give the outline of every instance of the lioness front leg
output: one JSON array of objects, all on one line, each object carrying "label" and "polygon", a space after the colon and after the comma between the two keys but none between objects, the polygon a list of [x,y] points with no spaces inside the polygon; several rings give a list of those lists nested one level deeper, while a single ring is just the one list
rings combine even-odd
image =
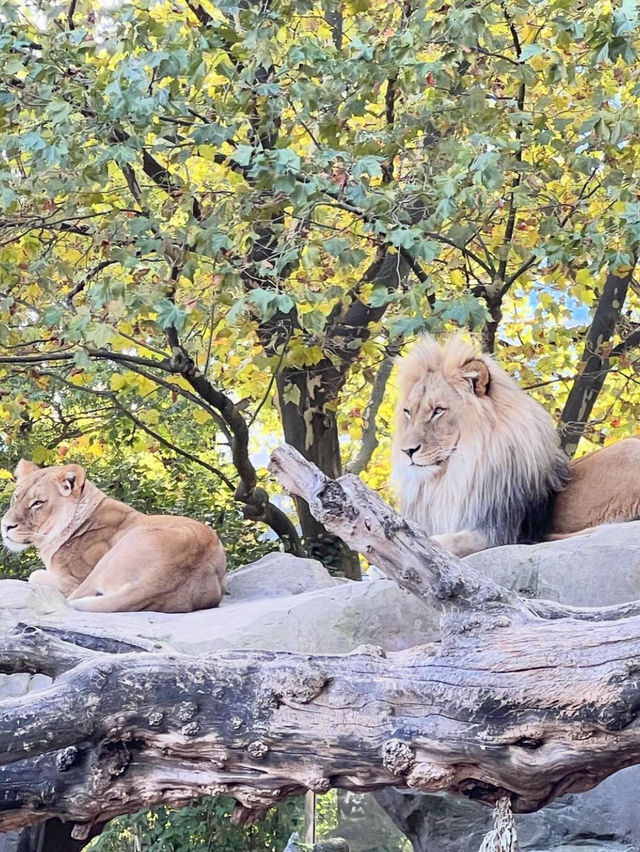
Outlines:
[{"label": "lioness front leg", "polygon": [[54,588],[66,597],[67,597],[78,587],[78,583],[74,579],[61,577],[48,570],[42,569],[37,569],[30,574],[28,578],[28,582],[37,585],[49,586]]},{"label": "lioness front leg", "polygon": [[485,535],[478,531],[472,530],[464,530],[456,533],[436,535],[432,536],[433,540],[437,542],[444,548],[456,556],[461,558],[488,548],[491,545]]}]

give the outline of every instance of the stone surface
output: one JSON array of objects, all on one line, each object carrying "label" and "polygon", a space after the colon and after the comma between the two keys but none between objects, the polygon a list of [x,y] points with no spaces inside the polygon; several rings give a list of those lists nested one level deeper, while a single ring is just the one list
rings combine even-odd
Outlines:
[{"label": "stone surface", "polygon": [[[326,653],[345,653],[362,644],[381,645],[385,650],[393,651],[437,640],[438,618],[436,611],[387,579],[364,583],[335,582],[322,567],[325,576],[321,579],[314,568],[316,589],[301,593],[291,593],[292,588],[297,589],[299,570],[294,557],[287,557],[279,574],[285,594],[258,597],[248,580],[252,575],[249,571],[237,586],[231,583],[232,594],[225,597],[218,608],[185,614],[151,613],[80,613],[67,606],[64,598],[52,589],[15,580],[0,581],[0,590],[3,606],[0,610],[0,630],[6,632],[20,621],[42,627],[91,632],[135,642],[150,650],[168,649],[195,655],[223,649],[237,648]],[[260,588],[264,582],[263,571],[256,571],[252,574]],[[291,576],[285,583],[283,577],[284,565]]]},{"label": "stone surface", "polygon": [[227,593],[230,601],[299,594],[340,585],[341,581],[330,576],[324,566],[316,560],[299,558],[285,553],[274,552],[229,574],[227,581]]},{"label": "stone surface", "polygon": [[591,532],[560,541],[535,545],[517,545],[490,549],[467,557],[464,561],[501,584],[514,589],[523,595],[552,600],[577,606],[600,606],[611,605],[640,598],[640,521],[630,523],[606,525]]}]

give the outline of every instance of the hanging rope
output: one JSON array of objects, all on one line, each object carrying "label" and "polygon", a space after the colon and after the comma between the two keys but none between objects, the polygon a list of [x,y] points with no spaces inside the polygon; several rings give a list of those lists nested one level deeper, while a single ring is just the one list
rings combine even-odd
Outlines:
[{"label": "hanging rope", "polygon": [[509,798],[505,797],[498,800],[493,813],[494,823],[494,828],[484,836],[479,852],[518,852],[517,832],[514,818]]}]

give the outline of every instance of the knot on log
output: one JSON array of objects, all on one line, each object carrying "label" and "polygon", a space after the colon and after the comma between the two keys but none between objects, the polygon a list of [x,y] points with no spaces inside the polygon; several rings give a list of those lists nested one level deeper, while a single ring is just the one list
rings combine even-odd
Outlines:
[{"label": "knot on log", "polygon": [[319,666],[310,662],[297,661],[286,667],[272,665],[265,668],[262,683],[264,692],[284,702],[292,702],[302,704],[309,703],[320,694],[329,679],[326,671]]},{"label": "knot on log", "polygon": [[70,746],[57,752],[55,756],[54,761],[56,768],[59,772],[66,772],[75,762],[78,755],[78,750],[76,746]]},{"label": "knot on log", "polygon": [[180,730],[181,735],[192,737],[197,735],[200,731],[200,726],[198,722],[193,721],[184,725]]},{"label": "knot on log", "polygon": [[455,774],[452,769],[443,766],[439,764],[426,761],[421,761],[414,764],[407,776],[407,782],[408,786],[426,792],[438,791],[449,785],[453,782]]},{"label": "knot on log", "polygon": [[269,751],[268,746],[262,740],[257,740],[252,742],[247,746],[247,750],[250,756],[254,758],[259,760],[264,758]]},{"label": "knot on log", "polygon": [[132,756],[128,747],[121,741],[104,740],[98,747],[94,764],[91,769],[92,781],[92,789],[94,793],[100,793],[109,787],[113,778],[117,777],[125,773],[131,761]]},{"label": "knot on log", "polygon": [[342,486],[336,481],[328,481],[319,496],[322,506],[328,513],[337,514],[349,521],[353,521],[357,519],[359,515],[358,509],[349,501]]},{"label": "knot on log", "polygon": [[409,744],[399,739],[390,739],[384,743],[383,748],[382,760],[385,768],[394,775],[399,776],[405,774],[411,767],[415,759],[413,751]]},{"label": "knot on log", "polygon": [[443,573],[434,591],[436,598],[441,601],[454,600],[462,596],[466,590],[470,588],[472,585],[468,578],[456,573]]},{"label": "knot on log", "polygon": [[162,722],[164,718],[164,713],[160,711],[154,711],[149,714],[148,721],[149,727],[158,727]]},{"label": "knot on log", "polygon": [[178,720],[184,723],[191,721],[198,711],[197,705],[191,701],[185,701],[178,705],[176,712],[176,716]]},{"label": "knot on log", "polygon": [[321,775],[312,775],[302,779],[302,782],[307,789],[319,794],[327,793],[331,788],[331,783],[329,778]]}]

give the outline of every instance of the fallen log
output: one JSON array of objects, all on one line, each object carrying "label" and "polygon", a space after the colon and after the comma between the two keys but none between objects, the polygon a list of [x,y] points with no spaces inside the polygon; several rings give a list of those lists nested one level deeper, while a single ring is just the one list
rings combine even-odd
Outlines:
[{"label": "fallen log", "polygon": [[391,785],[422,791],[450,791],[490,804],[507,797],[515,811],[536,810],[564,793],[584,791],[619,769],[640,761],[640,604],[589,610],[524,600],[467,567],[399,517],[353,475],[332,482],[288,446],[275,451],[271,468],[288,491],[306,499],[317,518],[404,587],[441,608],[442,642],[387,655],[377,646],[364,646],[345,656],[307,655],[268,651],[223,651],[200,658],[141,649],[136,641],[107,644],[103,638],[61,630],[55,636],[24,623],[0,638],[0,672],[38,672],[51,676],[51,686],[38,692],[0,702],[0,830],[10,830],[54,816],[77,823],[76,835],[88,834],[93,824],[160,802],[178,805],[201,793],[226,793],[238,799],[238,819],[250,819],[277,800],[309,789],[322,793],[333,787],[367,791]]}]

